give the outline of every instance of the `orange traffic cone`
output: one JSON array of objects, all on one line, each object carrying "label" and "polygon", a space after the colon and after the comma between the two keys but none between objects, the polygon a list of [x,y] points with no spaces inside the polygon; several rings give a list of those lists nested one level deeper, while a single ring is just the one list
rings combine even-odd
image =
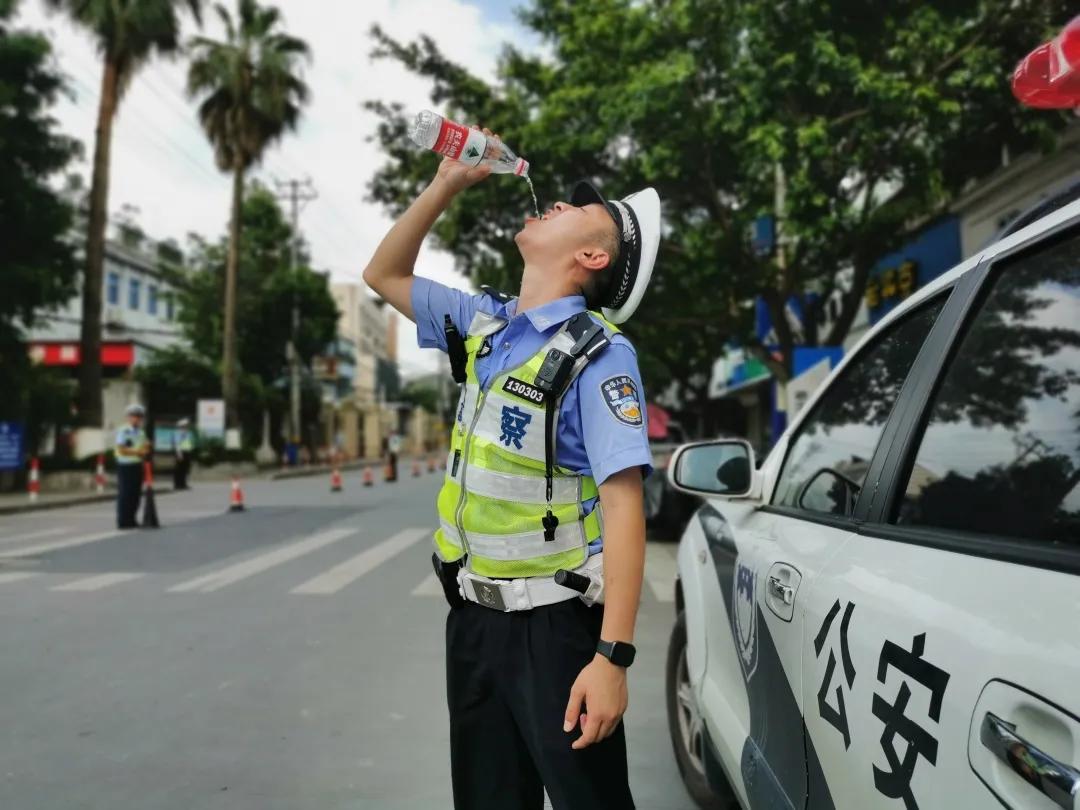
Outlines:
[{"label": "orange traffic cone", "polygon": [[150,462],[144,462],[144,510],[141,525],[145,528],[159,528],[160,524],[158,518],[154,496],[152,466]]},{"label": "orange traffic cone", "polygon": [[332,471],[331,480],[331,492],[341,492],[343,488],[342,485],[342,477],[340,471],[337,467],[334,467]]},{"label": "orange traffic cone", "polygon": [[244,498],[239,479],[233,476],[231,487],[229,512],[240,512],[245,511]]},{"label": "orange traffic cone", "polygon": [[36,457],[31,457],[30,470],[28,482],[28,492],[29,500],[32,504],[38,500],[40,490],[39,471],[39,459]]},{"label": "orange traffic cone", "polygon": [[106,484],[104,464],[104,456],[100,453],[97,457],[94,481],[95,481],[95,489],[98,494],[104,493]]},{"label": "orange traffic cone", "polygon": [[373,486],[374,482],[374,477],[371,466],[365,466],[363,472],[363,486],[368,487]]}]

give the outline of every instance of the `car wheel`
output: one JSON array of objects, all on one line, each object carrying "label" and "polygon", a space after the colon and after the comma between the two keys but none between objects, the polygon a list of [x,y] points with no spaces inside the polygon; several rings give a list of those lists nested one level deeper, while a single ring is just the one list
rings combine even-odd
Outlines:
[{"label": "car wheel", "polygon": [[666,671],[666,693],[670,735],[678,768],[688,792],[702,810],[738,810],[739,804],[729,787],[720,794],[709,785],[705,770],[705,740],[703,720],[690,684],[686,650],[686,632],[685,613],[679,612],[669,643]]}]

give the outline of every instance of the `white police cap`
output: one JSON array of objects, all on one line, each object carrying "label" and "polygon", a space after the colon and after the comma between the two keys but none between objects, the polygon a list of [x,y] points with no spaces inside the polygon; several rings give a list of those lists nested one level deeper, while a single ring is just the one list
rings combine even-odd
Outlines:
[{"label": "white police cap", "polygon": [[608,201],[593,184],[582,180],[575,187],[570,198],[572,205],[579,206],[597,203],[603,205],[617,226],[620,236],[619,254],[608,284],[600,294],[600,300],[587,302],[590,307],[600,306],[605,319],[617,324],[627,321],[638,307],[650,281],[660,241],[661,219],[660,199],[654,188],[647,188],[616,201]]}]

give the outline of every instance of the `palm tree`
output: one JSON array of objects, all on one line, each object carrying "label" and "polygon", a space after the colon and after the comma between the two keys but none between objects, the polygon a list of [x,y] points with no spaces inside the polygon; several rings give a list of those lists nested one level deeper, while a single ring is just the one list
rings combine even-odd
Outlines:
[{"label": "palm tree", "polygon": [[279,31],[280,13],[276,7],[259,5],[255,0],[238,0],[236,21],[221,3],[214,7],[225,27],[225,42],[197,36],[191,44],[193,54],[188,77],[188,93],[201,100],[197,111],[202,126],[215,151],[216,164],[224,172],[232,172],[233,186],[225,285],[222,385],[228,423],[234,425],[238,415],[238,376],[235,310],[242,204],[246,171],[259,161],[268,146],[296,127],[309,90],[299,75],[300,62],[311,57],[306,42]]},{"label": "palm tree", "polygon": [[180,11],[185,8],[200,22],[202,0],[44,0],[50,8],[64,11],[77,23],[92,33],[103,56],[103,72],[100,93],[87,227],[81,325],[81,360],[79,370],[79,422],[85,427],[101,427],[103,423],[101,345],[103,263],[105,250],[112,128],[123,93],[140,67],[154,55],[175,53],[180,48]]}]

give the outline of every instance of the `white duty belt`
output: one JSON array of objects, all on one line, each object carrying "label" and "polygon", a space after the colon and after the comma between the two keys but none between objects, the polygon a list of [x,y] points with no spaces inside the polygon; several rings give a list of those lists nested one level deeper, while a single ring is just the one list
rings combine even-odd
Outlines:
[{"label": "white duty belt", "polygon": [[589,605],[603,603],[602,552],[591,555],[582,566],[573,571],[590,579],[591,583],[587,591],[583,594],[577,590],[558,584],[553,577],[534,577],[509,580],[488,578],[468,571],[464,566],[458,572],[459,591],[464,599],[494,610],[504,612],[521,611],[580,598]]}]

